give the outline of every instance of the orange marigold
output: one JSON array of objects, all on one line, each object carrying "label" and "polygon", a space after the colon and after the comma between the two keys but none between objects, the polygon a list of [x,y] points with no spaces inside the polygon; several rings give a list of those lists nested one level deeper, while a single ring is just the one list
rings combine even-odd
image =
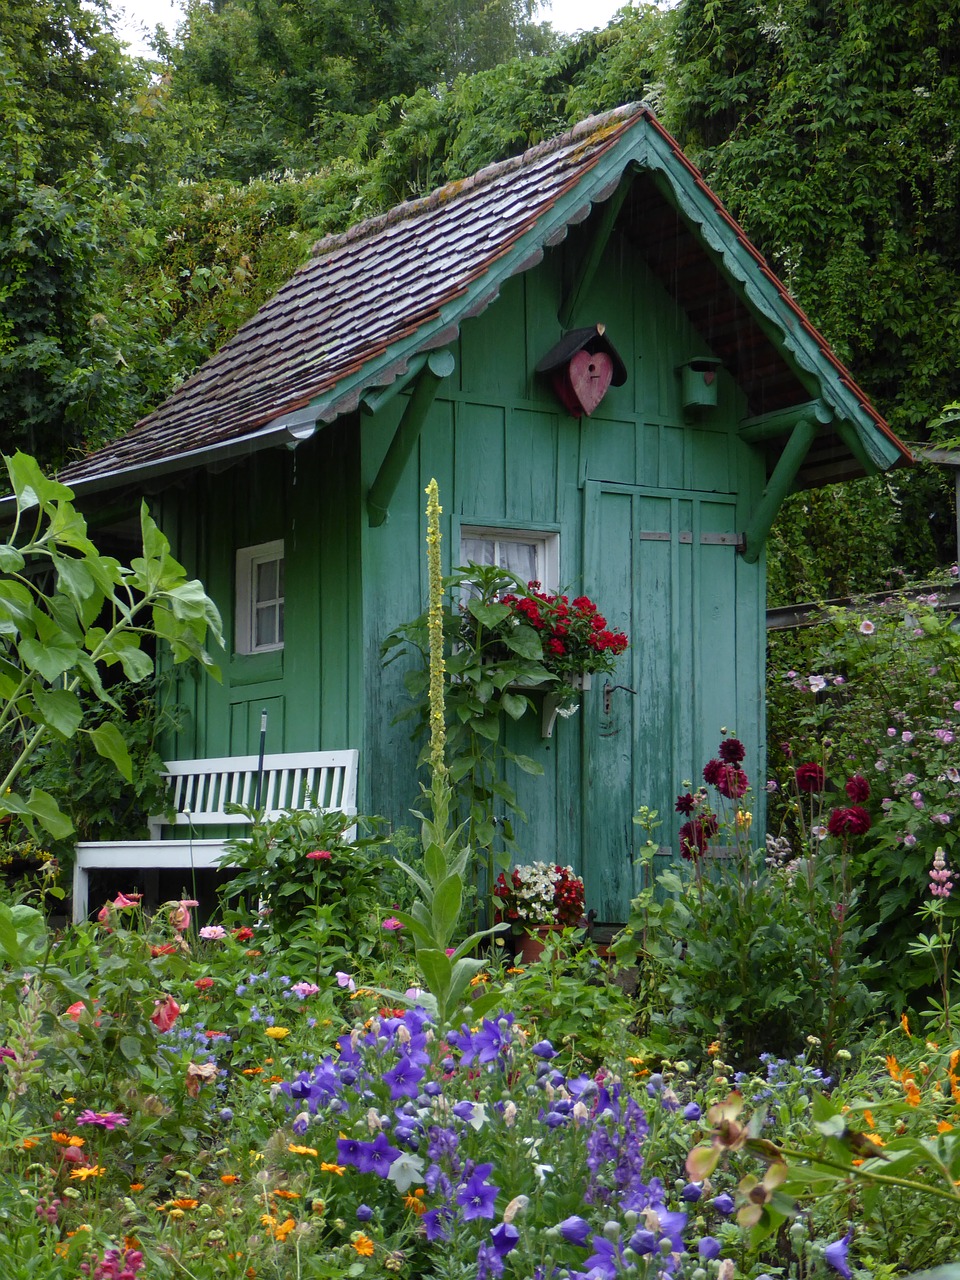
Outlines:
[{"label": "orange marigold", "polygon": [[372,1240],[363,1233],[357,1233],[355,1238],[351,1240],[352,1245],[355,1250],[360,1256],[367,1257],[373,1256],[374,1252],[374,1244]]},{"label": "orange marigold", "polygon": [[277,1188],[270,1193],[276,1197],[291,1200],[299,1199],[300,1197],[299,1193],[294,1192],[284,1189]]},{"label": "orange marigold", "polygon": [[240,1180],[238,1175],[228,1174],[220,1175],[220,1181],[225,1185],[230,1186],[236,1184]]}]

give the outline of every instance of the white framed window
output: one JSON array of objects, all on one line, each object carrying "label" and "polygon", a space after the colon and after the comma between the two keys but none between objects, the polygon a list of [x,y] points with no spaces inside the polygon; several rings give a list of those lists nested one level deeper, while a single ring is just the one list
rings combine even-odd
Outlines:
[{"label": "white framed window", "polygon": [[524,583],[539,581],[544,592],[556,592],[559,588],[560,571],[559,556],[559,533],[523,529],[461,525],[460,534],[460,564],[497,565],[516,575]]},{"label": "white framed window", "polygon": [[237,652],[249,654],[282,649],[284,642],[284,546],[282,539],[254,546],[239,549],[236,554],[236,609],[235,646]]}]

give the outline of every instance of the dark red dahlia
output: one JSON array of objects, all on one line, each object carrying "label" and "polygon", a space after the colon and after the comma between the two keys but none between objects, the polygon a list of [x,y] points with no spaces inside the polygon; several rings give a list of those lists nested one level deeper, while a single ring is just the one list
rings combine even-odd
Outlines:
[{"label": "dark red dahlia", "polygon": [[710,785],[717,785],[723,772],[724,766],[721,760],[714,758],[707,762],[703,770],[703,777],[706,783]]},{"label": "dark red dahlia", "polygon": [[708,812],[683,824],[679,830],[681,855],[687,860],[693,860],[702,856],[710,839],[718,832],[718,821],[715,815]]},{"label": "dark red dahlia", "polygon": [[677,797],[675,808],[676,812],[688,817],[693,813],[696,803],[695,797],[689,792]]},{"label": "dark red dahlia", "polygon": [[722,772],[716,783],[718,791],[727,798],[738,799],[744,795],[748,786],[748,779],[746,773],[733,764],[724,764],[722,768]]},{"label": "dark red dahlia", "polygon": [[803,792],[812,793],[823,791],[825,776],[822,766],[814,762],[809,762],[797,766],[795,776],[798,789]]},{"label": "dark red dahlia", "polygon": [[719,755],[721,760],[727,763],[733,764],[737,764],[744,760],[745,756],[745,748],[743,744],[739,739],[734,737],[723,740],[719,747]]},{"label": "dark red dahlia", "polygon": [[828,830],[831,835],[841,837],[849,835],[856,836],[863,835],[870,829],[872,822],[869,812],[861,806],[857,805],[838,808],[832,811],[828,820]]},{"label": "dark red dahlia", "polygon": [[859,774],[855,774],[846,780],[845,790],[849,799],[856,804],[862,804],[870,797],[870,785],[866,778]]}]

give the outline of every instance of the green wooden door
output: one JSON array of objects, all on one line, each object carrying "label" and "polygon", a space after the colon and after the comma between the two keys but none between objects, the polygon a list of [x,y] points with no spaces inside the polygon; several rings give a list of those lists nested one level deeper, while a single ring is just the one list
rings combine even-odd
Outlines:
[{"label": "green wooden door", "polygon": [[596,676],[584,700],[582,849],[587,901],[602,921],[624,921],[631,897],[639,890],[635,858],[644,837],[632,820],[640,804],[657,810],[662,824],[654,837],[660,845],[676,847],[677,818],[673,804],[682,784],[698,782],[703,763],[714,752],[722,725],[734,728],[745,686],[743,655],[737,649],[738,619],[748,632],[753,627],[752,614],[738,594],[734,496],[662,490],[588,481],[585,485],[584,578],[587,593],[599,603],[612,628],[625,630],[632,641],[613,674]]}]

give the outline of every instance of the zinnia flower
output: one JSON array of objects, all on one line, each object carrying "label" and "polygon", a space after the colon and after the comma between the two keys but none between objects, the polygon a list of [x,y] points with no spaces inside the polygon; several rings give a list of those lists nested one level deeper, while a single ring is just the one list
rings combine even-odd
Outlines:
[{"label": "zinnia flower", "polygon": [[226,936],[226,931],[224,927],[220,925],[210,925],[202,927],[199,931],[199,938],[207,940],[223,940]]},{"label": "zinnia flower", "polygon": [[191,916],[190,908],[200,905],[196,900],[181,900],[172,907],[169,914],[170,923],[176,932],[183,932],[190,928]]},{"label": "zinnia flower", "polygon": [[277,1040],[281,1040],[291,1033],[289,1028],[279,1026],[265,1027],[265,1034],[270,1038]]},{"label": "zinnia flower", "polygon": [[111,1132],[119,1126],[125,1126],[130,1122],[123,1114],[114,1112],[98,1113],[88,1109],[80,1113],[75,1120],[75,1125],[95,1125]]}]

